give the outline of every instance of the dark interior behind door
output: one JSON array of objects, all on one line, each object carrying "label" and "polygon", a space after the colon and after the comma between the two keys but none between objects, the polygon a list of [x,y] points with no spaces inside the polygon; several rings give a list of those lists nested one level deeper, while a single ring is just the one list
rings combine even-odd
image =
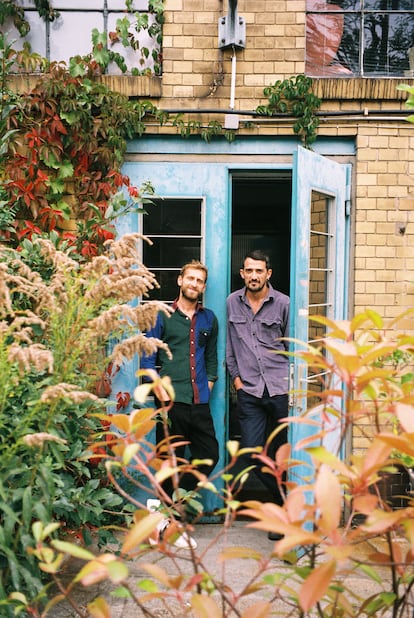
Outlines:
[{"label": "dark interior behind door", "polygon": [[[273,287],[289,295],[290,285],[291,204],[292,192],[291,174],[286,172],[266,172],[235,173],[232,178],[232,248],[231,271],[231,291],[241,288],[243,283],[239,274],[245,254],[253,249],[261,249],[269,255],[273,272],[271,282]],[[254,477],[250,477],[240,497],[242,499],[266,499],[266,488]],[[229,439],[237,440],[239,436],[239,428],[235,412],[235,393],[229,384]]]}]

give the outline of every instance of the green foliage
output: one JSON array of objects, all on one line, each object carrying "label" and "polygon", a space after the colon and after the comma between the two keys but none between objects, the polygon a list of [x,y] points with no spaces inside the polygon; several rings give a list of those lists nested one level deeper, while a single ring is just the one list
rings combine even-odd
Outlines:
[{"label": "green foliage", "polygon": [[294,133],[299,135],[305,147],[309,147],[317,139],[317,129],[319,125],[319,119],[314,113],[321,106],[321,101],[312,91],[312,79],[304,75],[299,75],[282,80],[279,80],[264,89],[264,94],[268,99],[267,105],[258,106],[256,110],[258,114],[270,116],[280,114],[292,115],[297,119],[293,126]]},{"label": "green foliage", "polygon": [[[408,97],[406,101],[406,107],[410,109],[414,109],[414,86],[410,86],[406,84],[402,84],[397,87],[398,90],[404,91],[408,93]],[[410,122],[414,123],[414,115],[411,115],[406,119]]]}]

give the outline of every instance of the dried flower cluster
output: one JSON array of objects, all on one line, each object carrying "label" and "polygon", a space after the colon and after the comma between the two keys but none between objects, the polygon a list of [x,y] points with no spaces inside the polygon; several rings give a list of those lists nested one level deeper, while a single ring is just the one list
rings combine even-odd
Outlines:
[{"label": "dried flower cluster", "polygon": [[[111,361],[117,366],[137,355],[147,354],[166,347],[161,341],[148,339],[140,333],[154,324],[159,311],[170,312],[169,306],[157,301],[149,301],[132,305],[131,301],[147,296],[149,290],[159,286],[155,277],[142,263],[140,256],[140,245],[144,238],[138,234],[128,234],[117,240],[107,242],[107,254],[98,256],[85,264],[80,264],[55,247],[50,240],[42,239],[36,241],[45,262],[51,269],[52,275],[46,280],[37,272],[25,264],[18,253],[7,247],[0,246],[0,340],[8,342],[8,360],[18,365],[20,373],[33,369],[59,374],[58,363],[65,363],[66,374],[72,356],[88,372],[89,368],[94,374],[98,361],[106,363]],[[61,383],[44,392],[42,401],[46,403],[57,397],[68,397],[79,402],[86,394],[72,385]],[[110,337],[115,337],[118,341],[110,357],[106,358],[105,345]],[[24,309],[16,310],[17,298],[25,298]],[[47,333],[48,347],[44,342]]]}]

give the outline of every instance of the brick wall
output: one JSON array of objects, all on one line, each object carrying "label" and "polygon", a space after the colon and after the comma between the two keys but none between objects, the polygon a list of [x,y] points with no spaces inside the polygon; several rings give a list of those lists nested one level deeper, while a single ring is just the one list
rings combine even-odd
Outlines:
[{"label": "brick wall", "polygon": [[[197,99],[200,106],[221,107],[228,105],[230,95],[232,50],[219,50],[218,37],[218,19],[227,14],[228,6],[227,0],[166,0],[166,22],[164,26],[163,73],[162,83],[163,87],[162,107],[175,107],[191,99]],[[244,18],[246,23],[246,48],[237,52],[236,91],[236,109],[253,109],[260,104],[265,86],[287,75],[293,75],[304,71],[305,23],[305,0],[238,0],[238,14]]]},{"label": "brick wall", "polygon": [[[397,91],[397,85],[406,79],[345,79],[314,80],[315,91],[323,100],[321,112],[350,111],[349,117],[339,116],[322,118],[319,135],[334,137],[351,137],[355,139],[356,155],[353,160],[352,233],[350,276],[351,281],[350,312],[354,314],[370,307],[386,318],[394,317],[407,308],[414,307],[414,126],[393,111],[405,109],[405,94]],[[188,117],[206,122],[212,118],[223,122],[223,116],[208,114],[205,110],[225,110],[229,108],[231,77],[231,51],[218,49],[218,18],[227,14],[228,0],[167,0],[164,33],[164,68],[160,106],[165,109],[193,109],[199,111]],[[304,72],[305,46],[305,0],[238,0],[238,12],[246,21],[246,48],[236,52],[236,76],[235,109],[240,112],[251,110],[266,102],[262,89],[278,80]],[[261,122],[256,119],[253,128],[240,127],[239,132],[250,135],[292,135],[292,122]],[[369,443],[371,429],[368,424],[354,427],[353,450],[362,453]],[[413,318],[407,318],[402,325],[407,331],[414,332]],[[373,111],[383,111],[381,116],[371,117]]]}]

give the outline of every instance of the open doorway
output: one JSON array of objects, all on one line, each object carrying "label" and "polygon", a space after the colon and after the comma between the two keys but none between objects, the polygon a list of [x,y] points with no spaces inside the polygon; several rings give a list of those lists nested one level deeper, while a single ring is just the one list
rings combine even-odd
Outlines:
[{"label": "open doorway", "polygon": [[[231,254],[231,291],[241,288],[243,283],[239,273],[245,254],[253,249],[261,249],[269,255],[272,269],[271,285],[289,296],[290,289],[291,216],[292,190],[292,177],[290,171],[248,171],[232,173],[232,231]],[[241,499],[267,499],[267,489],[252,474],[242,490]],[[239,428],[236,416],[236,397],[233,387],[229,383],[229,416],[228,435],[230,440],[239,440]]]}]

